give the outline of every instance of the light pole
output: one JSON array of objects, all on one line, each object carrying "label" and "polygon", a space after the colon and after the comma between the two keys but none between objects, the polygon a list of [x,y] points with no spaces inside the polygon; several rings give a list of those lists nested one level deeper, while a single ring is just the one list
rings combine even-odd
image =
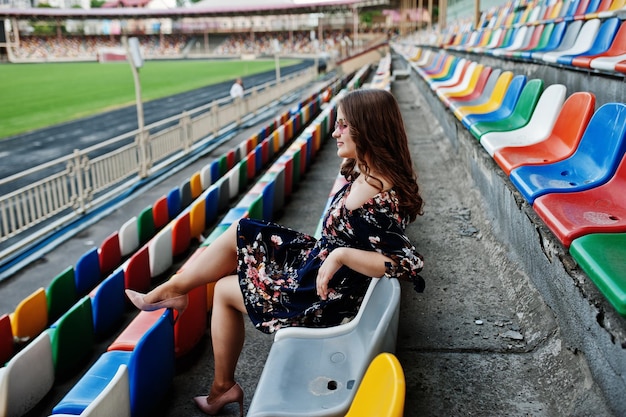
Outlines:
[{"label": "light pole", "polygon": [[141,86],[139,76],[139,70],[143,65],[143,59],[139,47],[139,40],[135,37],[127,38],[127,36],[122,36],[122,43],[126,50],[126,56],[131,68],[133,76],[135,89],[138,127],[138,134],[137,138],[140,160],[140,177],[145,178],[148,174],[149,160],[147,146],[147,139],[144,130],[144,120],[143,107],[141,95]]},{"label": "light pole", "polygon": [[278,40],[279,39],[273,39],[273,46],[275,57],[275,61],[276,81],[277,86],[280,82],[280,67],[279,60],[280,44]]}]

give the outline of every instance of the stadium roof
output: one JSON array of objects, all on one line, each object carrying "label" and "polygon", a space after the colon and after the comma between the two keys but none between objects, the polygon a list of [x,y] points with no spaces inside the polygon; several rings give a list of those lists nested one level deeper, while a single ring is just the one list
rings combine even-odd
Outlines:
[{"label": "stadium roof", "polygon": [[380,0],[269,0],[264,1],[252,0],[229,0],[226,6],[223,1],[205,0],[193,6],[167,9],[155,9],[126,7],[118,8],[96,8],[86,9],[74,8],[66,9],[50,8],[6,9],[0,8],[0,18],[37,19],[57,19],[61,18],[88,19],[92,18],[99,19],[139,18],[180,17],[207,17],[253,15],[300,14],[349,10],[355,7],[387,6],[390,1]]}]

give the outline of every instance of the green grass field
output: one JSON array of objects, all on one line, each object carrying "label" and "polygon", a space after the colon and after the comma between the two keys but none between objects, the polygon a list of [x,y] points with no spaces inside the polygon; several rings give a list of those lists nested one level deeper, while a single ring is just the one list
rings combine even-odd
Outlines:
[{"label": "green grass field", "polygon": [[[135,103],[135,90],[131,69],[127,62],[101,64],[95,63],[15,64],[0,65],[0,139],[128,105]],[[140,70],[142,97],[144,102],[236,78],[273,69],[276,63],[272,59],[249,61],[196,61],[147,61]],[[299,61],[285,59],[280,61],[281,66],[291,65]]]}]

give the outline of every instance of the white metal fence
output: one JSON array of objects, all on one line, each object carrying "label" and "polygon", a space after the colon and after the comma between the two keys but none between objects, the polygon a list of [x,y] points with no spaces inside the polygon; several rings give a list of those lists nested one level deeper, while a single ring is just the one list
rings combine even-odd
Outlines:
[{"label": "white metal fence", "polygon": [[[147,126],[141,132],[136,130],[74,153],[0,180],[0,189],[11,190],[0,197],[0,243],[14,240],[7,249],[0,251],[0,259],[16,251],[53,230],[60,224],[77,218],[131,185],[149,176],[161,167],[186,156],[197,147],[218,136],[221,131],[257,114],[261,110],[298,88],[312,81],[316,75],[316,68],[308,68],[303,71],[281,78],[279,83],[272,82],[252,88],[250,93],[243,98],[235,101],[228,97]],[[37,232],[33,234],[33,227],[38,225]],[[106,152],[107,147],[116,149]]]}]

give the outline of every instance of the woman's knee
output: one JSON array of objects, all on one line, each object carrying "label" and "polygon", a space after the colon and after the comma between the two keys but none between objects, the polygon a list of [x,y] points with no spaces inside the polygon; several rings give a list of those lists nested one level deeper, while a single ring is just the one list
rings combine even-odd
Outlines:
[{"label": "woman's knee", "polygon": [[214,304],[221,303],[225,305],[236,309],[242,312],[246,312],[243,300],[243,295],[239,283],[237,275],[229,275],[217,281],[214,290]]}]

